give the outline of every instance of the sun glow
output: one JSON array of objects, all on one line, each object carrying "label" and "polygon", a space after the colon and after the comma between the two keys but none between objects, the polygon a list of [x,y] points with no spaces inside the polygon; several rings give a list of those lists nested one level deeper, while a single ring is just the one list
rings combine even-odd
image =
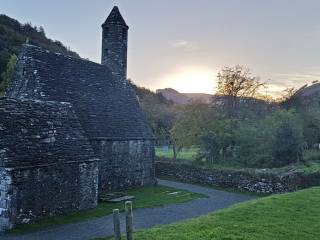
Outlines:
[{"label": "sun glow", "polygon": [[203,67],[197,67],[193,66],[191,67],[185,67],[177,69],[176,71],[161,78],[161,84],[168,88],[173,88],[178,91],[182,93],[209,93],[211,94],[215,92],[216,86],[216,78],[217,72],[211,69]]}]

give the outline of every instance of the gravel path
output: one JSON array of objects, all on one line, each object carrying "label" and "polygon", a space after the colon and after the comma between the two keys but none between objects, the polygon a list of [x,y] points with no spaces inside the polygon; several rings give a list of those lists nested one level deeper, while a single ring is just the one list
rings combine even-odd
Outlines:
[{"label": "gravel path", "polygon": [[[162,207],[139,209],[134,210],[133,214],[134,222],[134,229],[140,229],[149,228],[161,224],[167,224],[203,215],[216,210],[228,207],[233,204],[254,198],[246,195],[226,192],[200,186],[164,180],[159,180],[159,184],[165,186],[188,190],[188,191],[205,194],[208,198],[197,199],[189,202],[164,206]],[[112,216],[106,216],[101,218],[93,219],[77,223],[58,226],[43,230],[22,235],[10,236],[0,236],[0,239],[7,240],[85,240],[113,235],[113,227]],[[124,231],[124,217],[122,213],[121,218],[121,223],[122,231]]]}]

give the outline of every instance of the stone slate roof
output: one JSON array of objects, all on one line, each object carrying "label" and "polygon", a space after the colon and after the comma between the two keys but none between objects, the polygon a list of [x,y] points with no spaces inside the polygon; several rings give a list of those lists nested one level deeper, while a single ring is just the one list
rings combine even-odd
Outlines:
[{"label": "stone slate roof", "polygon": [[132,139],[150,139],[154,137],[145,120],[144,115],[140,108],[134,91],[127,81],[120,78],[112,74],[110,70],[105,66],[88,61],[50,52],[38,47],[25,44],[18,59],[17,66],[16,75],[14,79],[10,84],[6,94],[8,98],[28,99],[48,101],[68,102],[72,104],[82,126],[90,139],[100,139],[100,138],[125,140]]},{"label": "stone slate roof", "polygon": [[19,100],[0,98],[0,167],[24,167],[40,165],[46,166],[52,164],[74,162],[96,161],[95,155],[87,138],[70,104],[66,103],[46,102],[27,100]]},{"label": "stone slate roof", "polygon": [[111,12],[102,26],[111,24],[112,25],[121,25],[127,27],[125,28],[129,28],[121,14],[117,6],[114,6]]}]

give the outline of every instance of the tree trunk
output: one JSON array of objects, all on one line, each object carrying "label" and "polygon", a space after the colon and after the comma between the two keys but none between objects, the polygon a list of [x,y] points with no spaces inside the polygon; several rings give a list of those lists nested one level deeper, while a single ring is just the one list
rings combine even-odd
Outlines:
[{"label": "tree trunk", "polygon": [[177,159],[177,151],[175,143],[173,141],[173,146],[172,144],[173,150],[173,160],[176,161]]}]

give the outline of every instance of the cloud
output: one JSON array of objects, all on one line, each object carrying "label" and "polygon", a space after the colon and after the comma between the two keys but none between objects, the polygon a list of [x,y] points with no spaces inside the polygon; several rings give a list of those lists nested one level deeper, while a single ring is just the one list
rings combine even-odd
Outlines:
[{"label": "cloud", "polygon": [[316,80],[320,80],[320,72],[316,71],[312,72],[313,71],[307,72],[301,72],[285,73],[281,73],[273,74],[270,81],[271,83],[284,87],[300,87],[308,83],[310,83]]},{"label": "cloud", "polygon": [[188,51],[192,51],[200,49],[199,48],[195,43],[185,40],[180,40],[170,43],[170,45],[172,48],[181,49]]},{"label": "cloud", "polygon": [[178,48],[185,47],[191,44],[187,41],[185,40],[180,40],[172,43],[171,42],[172,47]]},{"label": "cloud", "polygon": [[306,84],[310,85],[313,81],[320,80],[320,73],[319,69],[314,68],[313,71],[306,71],[287,73],[277,73],[272,75],[271,79],[267,81],[268,90],[269,94],[276,96],[279,96],[284,89],[290,87],[300,88]]}]

